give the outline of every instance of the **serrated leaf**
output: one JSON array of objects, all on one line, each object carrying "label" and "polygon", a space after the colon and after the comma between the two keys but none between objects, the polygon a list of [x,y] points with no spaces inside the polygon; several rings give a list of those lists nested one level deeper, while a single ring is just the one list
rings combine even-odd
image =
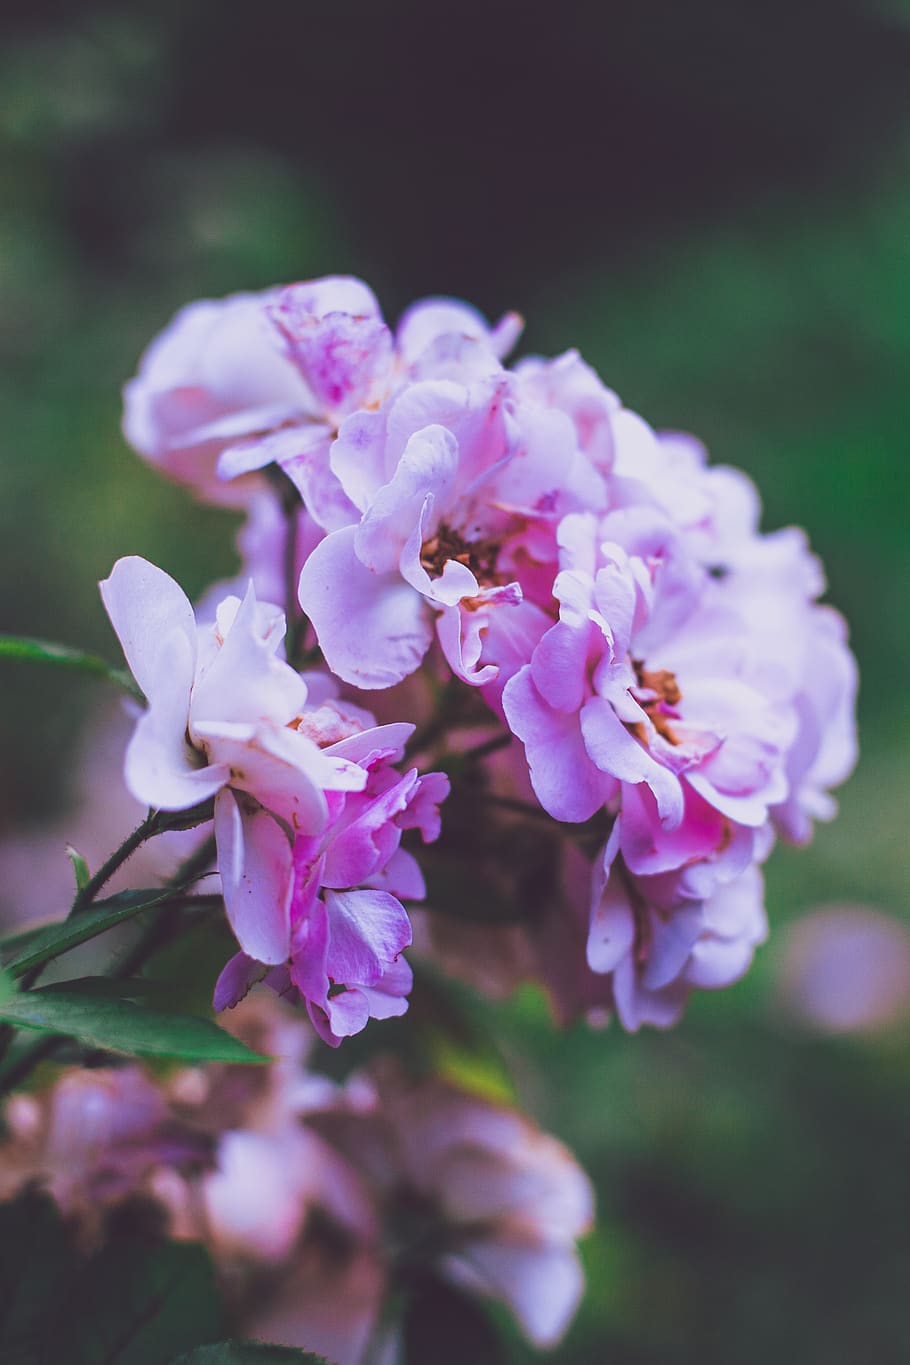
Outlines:
[{"label": "serrated leaf", "polygon": [[264,1063],[270,1059],[255,1053],[210,1020],[193,1016],[167,1013],[124,999],[111,999],[104,992],[92,993],[83,982],[77,990],[69,991],[65,983],[24,993],[0,1004],[0,1018],[22,1028],[71,1037],[86,1046],[130,1055],[171,1057],[193,1062]]},{"label": "serrated leaf", "polygon": [[151,908],[176,897],[174,891],[165,888],[124,892],[97,903],[94,908],[42,928],[28,935],[25,948],[5,964],[7,970],[18,976],[59,956]]},{"label": "serrated leaf", "polygon": [[73,669],[102,677],[113,682],[140,700],[145,700],[133,677],[125,670],[116,668],[99,657],[77,649],[56,643],[18,636],[0,635],[0,657]]},{"label": "serrated leaf", "polygon": [[174,1359],[169,1365],[333,1365],[325,1358],[299,1349],[254,1342],[224,1342],[197,1348]]}]

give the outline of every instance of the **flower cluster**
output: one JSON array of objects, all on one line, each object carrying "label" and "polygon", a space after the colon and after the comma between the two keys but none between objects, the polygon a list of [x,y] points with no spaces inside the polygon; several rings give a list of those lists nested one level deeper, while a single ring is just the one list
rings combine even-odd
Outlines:
[{"label": "flower cluster", "polygon": [[[708,464],[703,448],[689,437],[656,432],[623,405],[576,353],[503,365],[521,325],[511,313],[493,327],[467,305],[434,299],[412,306],[393,333],[369,288],[355,279],[331,278],[186,308],[147,353],[127,390],[126,433],[140,452],[210,500],[247,506],[251,520],[242,540],[248,579],[276,584],[290,573],[315,648],[340,683],[377,694],[421,670],[437,684],[441,668],[477,691],[490,719],[522,744],[536,800],[553,819],[599,839],[584,906],[586,941],[558,970],[577,985],[577,1008],[614,1011],[626,1028],[674,1023],[691,988],[724,986],[743,974],[766,930],[760,867],[777,836],[803,843],[854,762],[855,668],[841,617],[818,602],[825,580],[800,531],[760,533],[758,495],[744,474]],[[218,998],[230,1001],[262,962],[276,986],[298,990],[325,1031],[349,1032],[400,998],[405,926],[387,897],[419,894],[414,866],[388,863],[387,871],[332,852],[363,800],[399,828],[443,792],[440,779],[392,779],[387,772],[399,735],[303,746],[301,684],[273,660],[232,674],[231,697],[214,715],[204,672],[188,710],[171,682],[139,726],[128,771],[137,774],[165,710],[171,718],[171,781],[142,789],[153,804],[218,792],[216,821],[228,909],[245,956],[222,981]],[[237,613],[247,640],[258,611],[257,660],[273,627],[248,598]],[[191,666],[182,663],[181,698],[191,686]],[[307,795],[289,796],[288,770]],[[294,826],[291,845],[274,818]],[[261,687],[268,701],[247,701]]]},{"label": "flower cluster", "polygon": [[237,1034],[277,1057],[269,1069],[219,1066],[182,1070],[156,1082],[137,1066],[89,1071],[66,1070],[43,1095],[15,1095],[4,1108],[6,1138],[0,1145],[0,1193],[5,1199],[34,1186],[48,1191],[88,1245],[102,1241],[111,1218],[126,1202],[150,1201],[167,1220],[172,1236],[204,1241],[230,1289],[240,1331],[327,1354],[338,1365],[361,1365],[384,1329],[381,1310],[388,1296],[432,1275],[466,1293],[495,1298],[509,1306],[525,1336],[538,1346],[552,1345],[564,1332],[582,1293],[583,1277],[575,1242],[589,1227],[594,1209],[590,1184],[566,1148],[515,1112],[437,1080],[409,1081],[389,1057],[341,1087],[307,1067],[308,1033],[293,1016],[263,995],[241,1006],[231,1024]]}]

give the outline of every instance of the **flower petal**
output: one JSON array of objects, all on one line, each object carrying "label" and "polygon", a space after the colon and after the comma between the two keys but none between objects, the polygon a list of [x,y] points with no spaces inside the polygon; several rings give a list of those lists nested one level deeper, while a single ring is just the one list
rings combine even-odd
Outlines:
[{"label": "flower petal", "polygon": [[215,808],[215,830],[226,913],[238,942],[245,953],[260,962],[272,965],[286,961],[290,952],[290,906],[293,868],[291,844],[283,829],[262,806],[241,804],[229,789],[218,796]]},{"label": "flower petal", "polygon": [[300,604],[314,626],[329,668],[345,681],[365,689],[386,688],[402,680],[418,667],[432,640],[432,628],[422,598],[395,572],[378,575],[361,563],[354,549],[356,527],[350,526],[329,534],[313,551],[302,570],[299,587]]}]

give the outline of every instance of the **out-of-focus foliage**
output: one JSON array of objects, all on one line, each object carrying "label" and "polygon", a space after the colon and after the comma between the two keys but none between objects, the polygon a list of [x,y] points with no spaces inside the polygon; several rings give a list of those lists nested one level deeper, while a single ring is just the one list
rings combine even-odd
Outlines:
[{"label": "out-of-focus foliage", "polygon": [[[829,570],[831,597],[850,619],[861,668],[863,762],[842,796],[842,817],[805,852],[777,851],[768,875],[772,936],[748,981],[722,998],[701,998],[673,1036],[554,1033],[534,992],[495,1010],[522,1101],[576,1150],[599,1184],[600,1223],[587,1248],[590,1294],[559,1360],[567,1365],[750,1365],[776,1359],[833,1365],[907,1360],[910,1348],[906,1311],[910,1035],[871,1042],[813,1040],[779,1015],[775,986],[787,919],[816,901],[856,899],[905,916],[908,902],[905,684],[910,658],[906,626],[910,307],[906,6],[653,0],[645,5],[461,6],[445,16],[417,4],[300,4],[67,6],[44,3],[5,9],[0,64],[0,557],[0,630],[64,640],[119,661],[94,586],[120,553],[143,553],[195,591],[233,569],[231,516],[195,506],[134,459],[119,437],[119,388],[146,342],[186,299],[336,270],[367,275],[390,312],[423,291],[466,292],[490,311],[515,305],[528,315],[527,349],[550,352],[575,344],[629,403],[657,424],[695,430],[718,459],[746,467],[762,486],[768,526],[803,523]],[[99,684],[80,675],[7,664],[2,674],[0,832],[58,811],[72,786],[73,741]]]}]

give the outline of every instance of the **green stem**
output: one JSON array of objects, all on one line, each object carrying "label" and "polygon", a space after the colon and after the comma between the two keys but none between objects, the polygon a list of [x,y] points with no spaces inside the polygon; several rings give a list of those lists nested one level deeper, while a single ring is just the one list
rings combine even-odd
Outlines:
[{"label": "green stem", "polygon": [[[139,940],[124,956],[110,975],[121,980],[133,976],[171,937],[180,920],[181,901],[178,895],[177,902],[162,901],[159,914]],[[59,1036],[49,1036],[40,1039],[24,1048],[18,1057],[4,1067],[0,1066],[0,1095],[7,1093],[25,1080],[40,1063],[51,1058],[69,1040]],[[211,862],[215,851],[214,836],[209,836],[181,865],[166,885],[179,893],[200,876]],[[3,1025],[0,1031],[0,1060],[4,1056],[16,1031],[11,1025]],[[36,968],[28,985],[32,985],[43,968]],[[203,896],[189,899],[209,903],[213,898]],[[115,858],[123,852],[126,844],[116,851]],[[22,978],[22,987],[27,988],[27,978]],[[130,843],[138,833],[138,829],[126,843]],[[127,852],[120,861],[128,857]]]},{"label": "green stem", "polygon": [[76,915],[88,909],[100,891],[132,854],[145,842],[156,834],[162,832],[160,813],[156,811],[150,811],[143,822],[135,829],[101,867],[77,893],[70,911],[70,915]]}]

